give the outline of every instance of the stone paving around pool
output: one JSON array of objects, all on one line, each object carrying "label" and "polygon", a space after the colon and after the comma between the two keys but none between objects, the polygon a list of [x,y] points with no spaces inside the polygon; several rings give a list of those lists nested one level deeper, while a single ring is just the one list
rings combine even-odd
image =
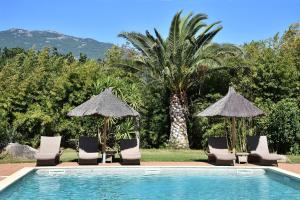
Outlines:
[{"label": "stone paving around pool", "polygon": [[[35,163],[16,163],[12,164],[0,164],[0,181],[4,179],[19,170],[25,167],[35,167]],[[141,166],[214,166],[210,164],[205,162],[143,162],[142,161]],[[279,168],[282,169],[299,174],[300,174],[300,164],[279,163]],[[71,166],[69,167],[75,166],[79,166],[78,163],[74,162],[65,162],[60,164],[56,166]],[[121,166],[120,163],[107,163],[105,164],[99,163],[98,166]],[[255,166],[256,165],[248,164],[238,164],[235,166],[243,167],[243,166],[247,167],[251,166]]]}]

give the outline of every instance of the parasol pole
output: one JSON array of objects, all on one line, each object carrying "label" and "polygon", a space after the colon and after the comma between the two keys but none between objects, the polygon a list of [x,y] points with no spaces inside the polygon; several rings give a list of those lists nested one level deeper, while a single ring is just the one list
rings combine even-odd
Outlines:
[{"label": "parasol pole", "polygon": [[232,117],[232,124],[231,128],[232,134],[232,151],[235,152],[236,140],[236,136],[237,138],[236,133],[236,117]]},{"label": "parasol pole", "polygon": [[134,126],[135,138],[138,139],[140,138],[139,134],[140,130],[140,122],[138,117],[134,117]]},{"label": "parasol pole", "polygon": [[104,120],[103,136],[101,137],[103,137],[102,148],[102,163],[105,163],[106,161],[106,148],[107,134],[109,119],[109,117],[105,117]]}]

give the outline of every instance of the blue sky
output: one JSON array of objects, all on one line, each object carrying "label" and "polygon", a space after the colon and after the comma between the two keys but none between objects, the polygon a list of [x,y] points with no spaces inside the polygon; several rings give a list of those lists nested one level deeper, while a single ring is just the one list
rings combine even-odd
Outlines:
[{"label": "blue sky", "polygon": [[183,9],[185,13],[192,12],[196,13],[200,12],[208,14],[209,18],[208,22],[221,21],[224,28],[215,39],[216,42],[227,42],[239,44],[253,40],[257,40],[269,38],[278,32],[283,32],[291,23],[300,22],[300,0],[0,0],[0,30],[5,30],[11,28],[22,28],[32,30],[54,30],[66,34],[81,37],[89,37],[100,41],[120,44],[125,41],[116,36],[122,31],[134,31],[143,32],[147,30],[152,30],[155,26],[163,35],[167,35],[170,22],[176,11]]}]

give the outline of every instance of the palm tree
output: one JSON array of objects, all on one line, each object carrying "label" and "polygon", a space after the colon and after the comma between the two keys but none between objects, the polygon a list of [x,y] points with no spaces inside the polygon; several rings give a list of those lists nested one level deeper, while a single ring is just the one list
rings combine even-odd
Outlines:
[{"label": "palm tree", "polygon": [[170,102],[169,111],[171,122],[171,128],[170,132],[169,145],[175,148],[189,148],[187,129],[188,103],[187,98],[187,90],[192,86],[195,79],[205,75],[211,69],[221,66],[220,59],[223,54],[234,48],[230,45],[221,45],[210,43],[215,36],[222,28],[219,24],[221,22],[216,22],[207,26],[203,21],[208,18],[206,14],[198,14],[194,15],[191,13],[185,17],[181,17],[181,11],[176,13],[172,21],[168,37],[164,40],[156,29],[154,29],[154,36],[148,31],[144,34],[133,32],[123,32],[118,35],[124,38],[130,42],[140,53],[130,64],[124,65],[138,71],[143,74],[143,79],[149,82],[162,85],[170,92]]}]

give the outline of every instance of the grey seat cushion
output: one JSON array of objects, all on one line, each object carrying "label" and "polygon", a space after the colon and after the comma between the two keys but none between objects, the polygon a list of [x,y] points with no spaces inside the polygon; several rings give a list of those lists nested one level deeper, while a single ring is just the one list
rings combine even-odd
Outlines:
[{"label": "grey seat cushion", "polygon": [[35,155],[36,159],[40,160],[44,160],[55,159],[55,157],[59,154],[55,153],[43,153],[39,152]]},{"label": "grey seat cushion", "polygon": [[250,151],[250,155],[259,157],[260,158],[264,160],[273,161],[280,160],[282,157],[280,155],[276,154],[271,154],[269,151],[268,145],[267,138],[266,136],[247,136],[247,142],[248,148]]},{"label": "grey seat cushion", "polygon": [[121,155],[122,159],[140,159],[141,158],[141,154],[139,152],[135,153],[125,153],[121,152]]},{"label": "grey seat cushion", "polygon": [[220,160],[235,160],[236,158],[235,154],[228,153],[226,154],[214,154],[217,159]]},{"label": "grey seat cushion", "polygon": [[120,141],[121,158],[127,160],[139,160],[141,157],[141,155],[139,147],[139,140],[137,139],[124,139]]},{"label": "grey seat cushion", "polygon": [[99,158],[99,154],[98,145],[99,147],[98,139],[95,137],[93,137],[81,136],[79,140],[79,155],[78,153],[79,159],[88,159],[86,160],[93,159],[97,159]]},{"label": "grey seat cushion", "polygon": [[276,160],[280,160],[283,158],[279,155],[277,154],[273,154],[267,153],[269,154],[265,153],[267,154],[262,154],[255,152],[251,152],[251,155],[255,155],[265,160],[271,160],[269,161]]},{"label": "grey seat cushion", "polygon": [[98,153],[91,153],[79,152],[79,158],[82,159],[98,159],[99,155]]}]

